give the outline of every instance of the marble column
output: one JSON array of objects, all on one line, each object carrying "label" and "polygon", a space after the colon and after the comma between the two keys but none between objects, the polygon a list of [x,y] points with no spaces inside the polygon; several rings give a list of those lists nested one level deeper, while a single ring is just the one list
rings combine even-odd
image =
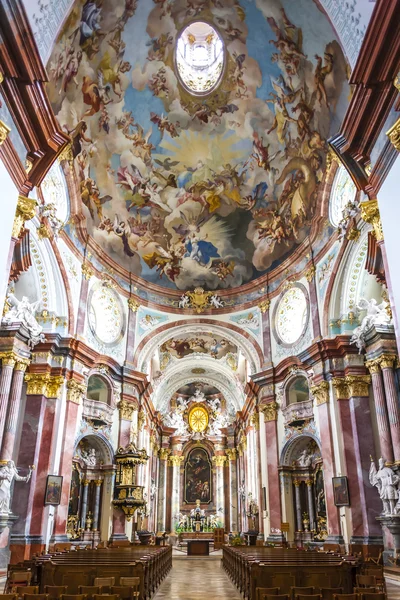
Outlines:
[{"label": "marble column", "polygon": [[217,455],[211,458],[215,466],[216,478],[216,511],[218,520],[221,521],[223,528],[225,524],[224,497],[224,466],[227,459],[226,455]]},{"label": "marble column", "polygon": [[282,515],[280,486],[278,466],[279,468],[278,442],[277,427],[278,409],[278,405],[274,400],[260,406],[260,410],[264,412],[264,418],[266,438],[267,469],[268,489],[268,508],[270,524],[270,532],[267,541],[282,541],[283,537],[281,530]]},{"label": "marble column", "polygon": [[300,494],[300,483],[302,483],[298,480],[294,480],[293,482],[295,489],[295,505],[296,513],[297,529],[298,533],[303,531],[302,516],[301,499]]},{"label": "marble column", "polygon": [[94,480],[95,488],[94,508],[93,513],[93,528],[92,526],[93,531],[98,531],[99,527],[99,517],[100,503],[101,493],[103,481],[102,479]]},{"label": "marble column", "polygon": [[2,368],[0,378],[0,448],[1,448],[6,415],[13,373],[17,358],[17,356],[12,352],[8,352],[1,355],[2,363]]},{"label": "marble column", "polygon": [[119,417],[119,424],[118,443],[119,447],[126,447],[130,442],[132,419],[133,412],[136,410],[136,405],[123,399],[118,403]]},{"label": "marble column", "polygon": [[171,510],[171,529],[174,533],[176,527],[179,523],[180,504],[181,490],[181,474],[180,472],[184,457],[180,455],[174,454],[175,455],[168,457],[172,465],[172,487]]},{"label": "marble column", "polygon": [[88,479],[84,479],[83,482],[82,500],[81,507],[81,511],[80,518],[81,528],[84,529],[86,528],[87,509],[88,499],[88,495],[89,483],[90,483]]},{"label": "marble column", "polygon": [[328,542],[333,543],[342,543],[344,542],[340,527],[339,512],[334,502],[332,479],[335,475],[335,460],[332,433],[331,420],[329,408],[329,383],[326,381],[322,381],[316,385],[312,386],[311,391],[316,400],[320,428],[321,448],[323,461],[324,481],[326,505],[327,510]]},{"label": "marble column", "polygon": [[378,428],[380,449],[380,454],[387,462],[394,463],[394,458],[390,428],[383,383],[381,369],[379,359],[367,361],[366,366],[369,370],[371,374],[375,408]]},{"label": "marble column", "polygon": [[127,338],[126,351],[126,360],[129,364],[133,362],[133,351],[135,347],[136,324],[137,318],[137,312],[140,306],[140,305],[135,298],[131,296],[128,300],[128,306],[129,310],[128,315]]},{"label": "marble column", "polygon": [[125,515],[122,509],[115,507],[113,509],[112,532],[110,539],[111,543],[113,541],[129,540],[125,530],[126,526],[125,521]]},{"label": "marble column", "polygon": [[166,532],[166,506],[167,496],[166,492],[167,484],[167,470],[168,458],[171,451],[165,448],[161,448],[159,454],[159,469],[158,492],[157,515],[157,531],[162,532]]},{"label": "marble column", "polygon": [[317,268],[312,264],[306,272],[306,277],[309,283],[309,288],[311,315],[313,330],[315,338],[321,339],[321,333],[319,313],[318,306],[319,306],[317,293],[315,273]]},{"label": "marble column", "polygon": [[315,515],[314,507],[313,490],[313,480],[311,479],[307,479],[306,481],[307,491],[307,495],[308,511],[310,523],[310,531],[316,530]]},{"label": "marble column", "polygon": [[394,461],[400,461],[400,410],[396,384],[394,370],[393,366],[397,358],[395,355],[385,354],[378,358],[382,369],[384,385],[386,397],[393,451]]},{"label": "marble column", "polygon": [[60,505],[57,507],[54,519],[54,527],[51,539],[51,543],[62,542],[67,542],[66,529],[68,513],[69,499],[72,471],[72,461],[73,457],[77,426],[77,419],[79,407],[86,389],[85,386],[74,379],[67,380],[67,396],[63,435],[61,449],[60,462],[58,472],[63,478],[61,501]]},{"label": "marble column", "polygon": [[230,521],[230,532],[239,532],[238,513],[238,496],[237,473],[237,453],[236,449],[232,448],[225,451],[229,461],[229,499]]},{"label": "marble column", "polygon": [[85,260],[81,266],[82,276],[80,293],[76,331],[77,336],[85,334],[84,333],[86,316],[87,312],[87,307],[89,287],[89,282],[91,277],[93,276],[94,272],[90,264]]},{"label": "marble column", "polygon": [[26,369],[29,363],[29,360],[18,357],[16,363],[11,386],[8,409],[4,429],[4,433],[2,443],[0,460],[5,461],[11,460],[13,458],[13,454],[17,424],[19,413],[24,375]]},{"label": "marble column", "polygon": [[261,312],[262,320],[263,347],[264,366],[270,365],[272,356],[271,343],[270,315],[269,312],[270,305],[270,301],[268,298],[259,304],[259,308]]}]

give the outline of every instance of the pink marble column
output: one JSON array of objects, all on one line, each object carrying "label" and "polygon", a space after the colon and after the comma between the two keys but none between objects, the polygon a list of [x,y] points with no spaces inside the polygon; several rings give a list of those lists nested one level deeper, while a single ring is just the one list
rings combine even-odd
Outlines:
[{"label": "pink marble column", "polygon": [[2,358],[2,368],[0,378],[0,448],[1,448],[5,423],[7,409],[14,367],[16,362],[16,355],[12,352],[4,354]]},{"label": "pink marble column", "polygon": [[112,533],[111,538],[110,536],[110,541],[125,540],[123,541],[129,540],[125,532],[125,515],[121,508],[114,507],[113,510]]},{"label": "pink marble column", "polygon": [[82,279],[80,292],[78,312],[77,323],[77,335],[84,335],[84,330],[87,311],[87,307],[89,284],[89,280],[93,273],[92,269],[86,261],[82,265]]},{"label": "pink marble column", "polygon": [[72,379],[67,382],[68,390],[61,453],[59,469],[59,475],[63,476],[63,480],[61,502],[57,508],[54,520],[54,528],[51,542],[63,542],[68,541],[66,534],[66,529],[69,499],[72,471],[72,462],[76,435],[78,410],[84,391],[84,386]]},{"label": "pink marble column", "polygon": [[21,400],[22,389],[25,371],[29,363],[27,359],[18,358],[16,364],[11,386],[9,404],[5,424],[1,450],[1,460],[12,460],[13,454],[18,417]]},{"label": "pink marble column", "polygon": [[387,403],[387,407],[389,420],[391,437],[392,441],[394,459],[396,462],[400,460],[400,411],[395,376],[393,366],[396,359],[395,355],[384,355],[380,357],[380,364],[382,369],[384,385]]},{"label": "pink marble column", "polygon": [[264,365],[270,365],[271,361],[271,342],[270,323],[269,310],[270,302],[271,301],[267,300],[261,303],[260,308],[262,316],[262,323],[263,345]]},{"label": "pink marble column", "polygon": [[260,407],[264,414],[267,452],[268,499],[268,507],[270,522],[270,533],[267,541],[282,540],[283,536],[281,532],[282,513],[281,506],[281,497],[279,475],[278,469],[279,465],[277,428],[277,414],[278,406],[274,400]]},{"label": "pink marble column", "polygon": [[261,461],[261,451],[260,434],[259,415],[257,412],[257,424],[255,429],[257,464],[256,462],[258,485],[258,495],[259,517],[259,529],[260,533],[264,533],[264,523],[262,505],[263,500],[262,499],[262,484]]},{"label": "pink marble column", "polygon": [[[329,383],[324,389],[317,401],[318,407],[318,421],[320,425],[321,448],[322,452],[326,506],[327,510],[328,536],[328,541],[334,543],[343,543],[343,538],[341,533],[338,508],[335,506],[333,492],[332,479],[335,475],[335,463],[329,407]],[[327,384],[327,382],[321,382],[318,387],[322,389],[321,386]]]},{"label": "pink marble column", "polygon": [[380,450],[380,454],[387,462],[394,463],[394,457],[390,430],[389,419],[387,411],[385,395],[379,359],[368,361],[366,365],[371,374],[375,408],[379,435]]},{"label": "pink marble column", "polygon": [[311,266],[310,270],[308,271],[309,275],[308,278],[311,278],[309,286],[310,304],[311,317],[313,326],[313,330],[316,338],[321,338],[321,333],[318,303],[316,284],[315,273],[315,267]]},{"label": "pink marble column", "polygon": [[133,354],[135,346],[136,324],[137,316],[137,312],[139,305],[133,297],[128,299],[128,305],[129,309],[128,316],[127,337],[126,352],[126,361],[132,363],[133,361]]}]

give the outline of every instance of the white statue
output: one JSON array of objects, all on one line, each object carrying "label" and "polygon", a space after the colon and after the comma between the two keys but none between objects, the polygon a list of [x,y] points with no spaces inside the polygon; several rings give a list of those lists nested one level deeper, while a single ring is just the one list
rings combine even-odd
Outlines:
[{"label": "white statue", "polygon": [[217,436],[221,435],[221,433],[220,429],[223,428],[227,427],[229,425],[229,421],[226,415],[224,415],[220,412],[218,412],[215,417],[213,415],[211,422],[209,426],[209,434],[212,435],[217,435]]},{"label": "white statue", "polygon": [[298,466],[303,467],[311,467],[312,465],[313,455],[306,450],[308,449],[304,449],[300,455],[296,462]]},{"label": "white statue", "polygon": [[178,306],[183,309],[188,308],[190,304],[190,300],[188,296],[184,294],[180,298]]},{"label": "white statue", "polygon": [[392,515],[397,513],[396,504],[399,497],[397,486],[400,481],[400,477],[390,468],[385,465],[385,460],[381,457],[379,460],[379,471],[376,470],[375,462],[371,460],[371,465],[369,474],[369,478],[371,485],[376,486],[378,489],[383,505],[383,515]]},{"label": "white statue", "polygon": [[88,448],[88,450],[86,450],[82,448],[81,451],[81,456],[83,461],[87,466],[92,467],[96,466],[97,460],[96,452],[94,448]]},{"label": "white statue", "polygon": [[259,513],[259,508],[254,498],[253,500],[253,495],[250,491],[248,494],[248,506],[247,515],[249,518],[253,518],[257,516]]},{"label": "white statue", "polygon": [[21,302],[11,293],[7,295],[7,300],[11,305],[12,307],[3,318],[3,322],[6,324],[18,323],[19,322],[23,324],[29,332],[30,336],[30,345],[33,346],[40,342],[45,341],[43,333],[42,334],[43,329],[37,321],[34,315],[40,304],[40,300],[30,304],[28,297],[23,296]]},{"label": "white statue", "polygon": [[193,396],[189,398],[189,402],[193,401],[197,402],[201,402],[206,401],[206,397],[200,388],[196,388],[195,392]]},{"label": "white statue", "polygon": [[32,471],[34,467],[30,466],[28,475],[24,477],[19,475],[16,467],[14,461],[10,460],[5,464],[1,464],[0,469],[0,514],[11,514],[10,504],[11,498],[11,487],[13,480],[18,481],[29,482]]},{"label": "white statue", "polygon": [[210,304],[215,308],[220,308],[224,306],[224,304],[220,297],[215,294],[213,294],[210,298]]},{"label": "white statue", "polygon": [[391,321],[387,311],[388,304],[384,300],[379,306],[374,298],[368,301],[362,297],[357,305],[358,311],[367,310],[367,313],[362,320],[360,326],[354,329],[350,343],[356,343],[360,354],[365,346],[365,333],[374,325],[390,325]]},{"label": "white statue", "polygon": [[57,216],[57,206],[53,203],[49,203],[40,207],[40,216],[45,217],[48,221],[53,232],[55,238],[57,238],[60,230],[63,226],[62,222]]},{"label": "white statue", "polygon": [[180,411],[175,411],[174,413],[168,414],[164,416],[164,422],[166,426],[176,429],[175,435],[187,435],[187,424],[184,420],[183,415]]}]

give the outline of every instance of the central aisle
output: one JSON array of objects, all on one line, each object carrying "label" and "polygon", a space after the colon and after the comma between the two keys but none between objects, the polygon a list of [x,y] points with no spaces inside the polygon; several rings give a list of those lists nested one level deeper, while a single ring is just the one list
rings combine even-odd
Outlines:
[{"label": "central aisle", "polygon": [[161,585],[153,600],[159,600],[163,599],[174,600],[202,600],[209,598],[215,600],[241,600],[241,596],[226,574],[222,567],[220,558],[175,558],[174,556],[172,569],[167,577]]}]

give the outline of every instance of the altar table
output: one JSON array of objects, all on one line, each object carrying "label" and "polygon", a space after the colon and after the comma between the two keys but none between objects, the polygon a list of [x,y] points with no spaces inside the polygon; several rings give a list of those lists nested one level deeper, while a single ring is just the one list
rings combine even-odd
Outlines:
[{"label": "altar table", "polygon": [[209,545],[212,540],[208,539],[187,539],[187,555],[208,556],[209,554]]}]

